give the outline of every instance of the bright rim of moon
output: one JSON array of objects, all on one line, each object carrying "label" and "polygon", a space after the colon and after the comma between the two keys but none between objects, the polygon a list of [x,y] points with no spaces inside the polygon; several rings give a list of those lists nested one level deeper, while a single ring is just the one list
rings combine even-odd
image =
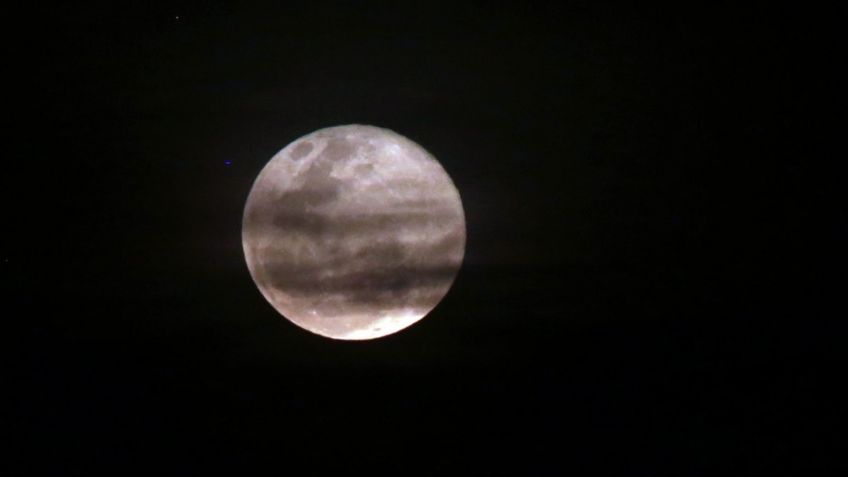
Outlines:
[{"label": "bright rim of moon", "polygon": [[254,182],[245,207],[242,231],[243,247],[250,274],[264,297],[280,314],[302,328],[325,337],[347,340],[366,340],[393,334],[420,320],[438,304],[450,288],[462,262],[466,240],[465,220],[459,193],[440,163],[418,144],[390,130],[365,125],[347,125],[318,130],[294,141],[271,158]]}]

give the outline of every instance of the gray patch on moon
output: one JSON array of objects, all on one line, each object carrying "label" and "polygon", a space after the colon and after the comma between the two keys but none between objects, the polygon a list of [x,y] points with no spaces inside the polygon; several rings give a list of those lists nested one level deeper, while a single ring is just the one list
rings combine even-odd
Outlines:
[{"label": "gray patch on moon", "polygon": [[[249,269],[262,293],[281,314],[304,328],[327,337],[345,339],[369,339],[393,333],[424,317],[448,291],[463,260],[465,241],[465,221],[458,192],[438,162],[415,143],[391,131],[367,126],[343,126],[319,130],[293,143],[270,161],[257,178],[247,202],[243,224],[243,242]],[[315,147],[320,153],[309,156]]]},{"label": "gray patch on moon", "polygon": [[302,159],[308,155],[314,148],[313,144],[307,141],[305,141],[296,145],[289,156],[294,160],[298,160]]}]

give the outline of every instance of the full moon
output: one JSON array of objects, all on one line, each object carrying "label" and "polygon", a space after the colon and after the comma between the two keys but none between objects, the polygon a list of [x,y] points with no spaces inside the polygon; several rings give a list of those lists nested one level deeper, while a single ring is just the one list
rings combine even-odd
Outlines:
[{"label": "full moon", "polygon": [[386,336],[406,328],[424,317],[442,300],[452,284],[463,260],[466,236],[465,220],[459,192],[439,162],[418,144],[390,130],[364,125],[347,125],[318,130],[294,141],[272,157],[257,177],[247,199],[242,223],[242,242],[248,269],[262,295],[281,315],[306,330],[332,339],[365,340]]}]

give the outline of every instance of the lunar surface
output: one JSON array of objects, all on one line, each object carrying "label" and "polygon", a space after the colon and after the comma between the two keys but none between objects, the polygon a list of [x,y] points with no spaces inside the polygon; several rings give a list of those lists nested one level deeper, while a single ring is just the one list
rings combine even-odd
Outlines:
[{"label": "lunar surface", "polygon": [[297,139],[276,154],[259,174],[249,194],[244,213],[242,233],[244,253],[251,276],[268,302],[283,316],[304,329],[331,339],[364,340],[390,335],[420,320],[440,302],[451,286],[463,259],[466,239],[464,212],[457,189],[439,162],[415,142],[389,130],[358,124],[322,129]]}]

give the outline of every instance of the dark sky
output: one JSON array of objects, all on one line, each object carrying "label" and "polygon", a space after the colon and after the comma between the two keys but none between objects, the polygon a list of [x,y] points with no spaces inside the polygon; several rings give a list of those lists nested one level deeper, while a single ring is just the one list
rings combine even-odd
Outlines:
[{"label": "dark sky", "polygon": [[[843,192],[824,115],[811,109],[837,104],[825,91],[835,85],[831,13],[712,3],[675,9],[599,7],[595,2],[353,3],[281,2],[277,5],[221,2],[83,6],[10,10],[4,39],[9,98],[4,123],[11,149],[2,161],[4,318],[13,341],[9,415],[19,475],[240,474],[252,469],[293,476],[299,466],[349,471],[540,475],[599,473],[702,475],[848,469],[835,434],[844,432],[848,409],[837,385],[846,365],[844,294],[848,229]],[[352,122],[393,129],[427,148],[451,175],[462,196],[469,233],[465,262],[450,293],[426,319],[396,335],[372,342],[345,343],[319,338],[285,321],[265,302],[248,275],[241,248],[241,215],[252,181],[270,157],[293,139],[319,128]]]}]

